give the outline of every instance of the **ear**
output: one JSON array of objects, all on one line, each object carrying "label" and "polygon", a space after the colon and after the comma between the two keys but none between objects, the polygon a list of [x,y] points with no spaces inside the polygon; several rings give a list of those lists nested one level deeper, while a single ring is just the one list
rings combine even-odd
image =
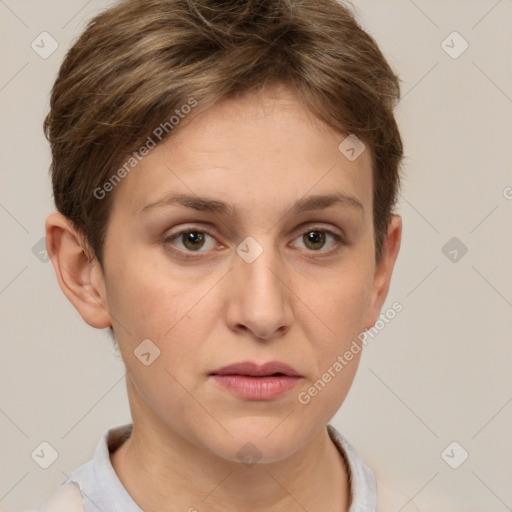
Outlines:
[{"label": "ear", "polygon": [[100,266],[86,242],[84,237],[65,216],[59,213],[53,213],[46,219],[46,248],[53,265],[59,285],[63,292],[80,314],[84,321],[95,328],[105,328],[112,326],[106,300],[104,276]]},{"label": "ear", "polygon": [[376,266],[371,295],[369,302],[369,307],[364,325],[364,329],[368,329],[372,327],[378,319],[384,302],[387,296],[390,284],[393,268],[399,252],[402,232],[402,220],[399,215],[393,214],[390,220],[380,259]]}]

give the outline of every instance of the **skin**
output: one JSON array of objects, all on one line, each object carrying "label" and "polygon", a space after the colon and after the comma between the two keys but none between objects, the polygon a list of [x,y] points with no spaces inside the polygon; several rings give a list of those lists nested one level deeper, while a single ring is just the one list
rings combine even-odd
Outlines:
[{"label": "skin", "polygon": [[[355,161],[349,161],[337,148],[345,136],[313,117],[290,90],[279,88],[220,102],[199,114],[153,151],[117,187],[107,230],[103,269],[92,256],[85,242],[61,214],[52,214],[46,221],[47,246],[62,290],[88,324],[97,328],[113,327],[127,371],[127,389],[133,420],[133,436],[111,455],[112,466],[136,503],[145,511],[297,511],[301,510],[347,511],[349,504],[348,474],[342,458],[328,435],[326,426],[347,396],[359,363],[360,352],[305,406],[298,401],[298,394],[313,385],[350,346],[359,333],[375,324],[386,297],[401,238],[401,217],[392,215],[380,262],[374,260],[371,154],[368,147]],[[222,389],[207,375],[214,370],[238,361],[281,361],[297,369],[303,377],[294,389],[268,402],[241,399]],[[236,205],[241,211],[234,217],[171,205],[146,206],[176,192],[208,197]],[[363,208],[342,204],[295,214],[290,213],[290,206],[301,197],[336,192],[352,196]],[[159,347],[161,355],[146,367],[132,352],[146,338]],[[264,250],[251,264],[238,255],[235,248],[250,235]],[[261,458],[251,467],[241,463],[236,453],[249,442],[256,446]],[[344,235],[345,243],[339,244],[325,230],[325,241],[308,241],[307,233],[324,229]],[[204,234],[204,243],[189,243],[186,236],[171,237],[186,228]]]}]

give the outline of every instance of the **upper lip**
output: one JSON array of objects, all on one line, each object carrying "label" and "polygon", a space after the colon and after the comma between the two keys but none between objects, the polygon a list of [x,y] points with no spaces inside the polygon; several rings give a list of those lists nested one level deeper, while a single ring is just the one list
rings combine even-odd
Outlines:
[{"label": "upper lip", "polygon": [[292,367],[286,364],[277,361],[267,362],[268,363],[259,364],[252,362],[239,362],[225,366],[210,373],[210,375],[226,375],[259,376],[271,376],[277,374],[281,374],[287,376],[303,377],[300,373]]}]

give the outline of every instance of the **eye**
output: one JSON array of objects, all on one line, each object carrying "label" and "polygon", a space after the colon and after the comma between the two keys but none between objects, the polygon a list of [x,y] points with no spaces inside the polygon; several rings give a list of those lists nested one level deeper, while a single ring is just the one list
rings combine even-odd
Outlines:
[{"label": "eye", "polygon": [[[163,241],[167,248],[179,257],[188,258],[193,257],[192,253],[206,253],[216,248],[223,248],[224,246],[218,243],[214,236],[203,229],[198,229],[191,227],[165,237]],[[335,255],[345,244],[344,238],[340,235],[330,230],[317,226],[301,232],[300,236],[294,240],[299,240],[304,245],[297,248],[304,249],[308,252],[316,252],[322,255]],[[327,245],[331,246],[327,249],[322,249]],[[330,244],[327,242],[331,240]]]},{"label": "eye", "polygon": [[[335,253],[345,244],[343,237],[338,234],[320,227],[313,227],[302,233],[298,238],[310,252]],[[330,237],[331,239],[331,249],[321,250],[326,244]]]},{"label": "eye", "polygon": [[181,251],[190,252],[206,252],[199,250],[205,247],[207,252],[208,248],[207,238],[213,239],[210,243],[210,249],[216,247],[216,242],[212,235],[210,235],[207,231],[189,228],[189,229],[184,230],[165,238],[164,243],[170,244],[175,241],[178,242],[177,246]]}]

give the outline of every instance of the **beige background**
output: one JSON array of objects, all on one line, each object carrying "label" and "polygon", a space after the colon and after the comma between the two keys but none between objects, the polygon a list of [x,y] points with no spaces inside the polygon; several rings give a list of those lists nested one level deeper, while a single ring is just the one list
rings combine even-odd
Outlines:
[{"label": "beige background", "polygon": [[[405,309],[367,346],[355,384],[333,423],[352,443],[378,476],[405,494],[397,510],[412,511],[410,497],[422,511],[512,511],[512,385],[510,332],[512,325],[511,217],[512,203],[511,146],[512,124],[512,1],[353,0],[361,23],[376,39],[403,81],[403,98],[397,110],[407,156],[399,210],[404,220],[404,241],[385,309],[397,300]],[[50,90],[63,56],[88,19],[110,3],[97,0],[0,0],[2,65],[0,80],[1,130],[1,173],[0,218],[2,231],[0,288],[2,344],[0,413],[1,447],[0,509],[14,512],[33,506],[49,494],[71,471],[89,459],[101,435],[110,426],[130,421],[121,362],[114,352],[108,334],[88,327],[59,290],[51,263],[39,261],[32,249],[44,235],[44,219],[53,209],[48,173],[49,148],[41,130]],[[44,471],[29,454],[45,440],[59,453],[56,462]],[[53,54],[44,60],[31,47],[31,42],[46,30],[60,45]],[[457,58],[450,57],[441,44],[455,30],[470,46]],[[454,236],[469,249],[453,263],[441,249]],[[440,454],[454,440],[462,447],[448,452],[455,463],[464,449],[470,456],[458,469],[450,468]],[[444,46],[453,54],[463,48],[463,40],[451,35]]]}]

